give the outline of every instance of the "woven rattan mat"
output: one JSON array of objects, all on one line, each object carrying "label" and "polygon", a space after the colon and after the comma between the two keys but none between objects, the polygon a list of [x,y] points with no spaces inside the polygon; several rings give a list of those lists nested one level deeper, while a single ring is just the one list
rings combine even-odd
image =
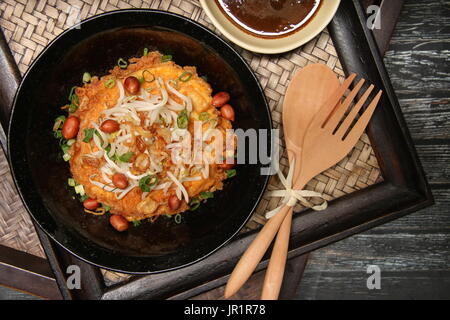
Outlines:
[{"label": "woven rattan mat", "polygon": [[[26,71],[38,54],[48,43],[65,29],[82,19],[107,11],[129,8],[150,8],[170,11],[194,19],[219,34],[201,8],[198,1],[178,0],[73,0],[69,1],[51,0],[1,0],[0,5],[0,24],[22,74]],[[310,63],[325,63],[342,79],[344,75],[332,42],[326,29],[310,42],[300,48],[284,54],[274,56],[255,54],[235,46],[236,50],[241,53],[256,74],[267,96],[272,114],[274,128],[281,128],[281,113],[284,93],[293,74],[300,68]],[[307,189],[324,193],[325,197],[330,200],[366,187],[382,180],[378,164],[367,136],[363,135],[353,151],[337,165],[318,176],[307,185]],[[0,244],[8,246],[40,256],[44,255],[30,218],[27,214],[14,187],[4,153],[0,150]],[[269,209],[275,208],[281,200],[264,196],[252,218],[242,232],[258,227],[265,222],[264,213]],[[123,275],[104,271],[106,284],[117,283],[127,277]],[[278,189],[280,186],[277,177],[272,177],[268,189]],[[287,159],[284,151],[281,166],[286,172]]]}]

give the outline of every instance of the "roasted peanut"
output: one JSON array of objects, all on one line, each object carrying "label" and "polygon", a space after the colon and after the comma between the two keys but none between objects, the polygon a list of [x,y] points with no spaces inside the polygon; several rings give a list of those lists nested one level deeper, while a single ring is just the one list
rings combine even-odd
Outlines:
[{"label": "roasted peanut", "polygon": [[134,76],[130,76],[126,78],[124,82],[124,87],[127,92],[133,95],[135,95],[139,93],[140,89],[140,84],[139,80],[135,77]]},{"label": "roasted peanut", "polygon": [[220,108],[220,113],[222,117],[228,120],[233,121],[235,120],[235,114],[234,110],[232,106],[228,104],[224,105]]},{"label": "roasted peanut", "polygon": [[112,177],[112,181],[114,186],[120,189],[125,189],[128,187],[129,183],[127,178],[124,174],[120,173],[115,173]]},{"label": "roasted peanut", "polygon": [[91,198],[87,198],[83,203],[84,208],[85,208],[89,210],[93,210],[97,209],[100,205],[97,200]]},{"label": "roasted peanut", "polygon": [[230,97],[229,93],[225,92],[219,92],[213,96],[212,101],[212,105],[217,108],[220,107],[221,107],[227,103],[230,99]]},{"label": "roasted peanut", "polygon": [[175,195],[171,195],[168,199],[168,205],[171,210],[176,210],[180,207],[181,203],[181,200]]},{"label": "roasted peanut", "polygon": [[115,229],[120,232],[127,230],[129,226],[129,223],[123,216],[114,214],[115,215],[111,215],[110,219],[110,223],[113,227]]},{"label": "roasted peanut", "polygon": [[63,126],[62,129],[62,136],[67,140],[75,138],[77,135],[79,130],[80,120],[75,116],[69,116],[65,121]]},{"label": "roasted peanut", "polygon": [[108,119],[110,120],[106,120],[101,124],[100,129],[102,131],[106,133],[112,133],[116,132],[120,129],[120,125],[117,121]]}]

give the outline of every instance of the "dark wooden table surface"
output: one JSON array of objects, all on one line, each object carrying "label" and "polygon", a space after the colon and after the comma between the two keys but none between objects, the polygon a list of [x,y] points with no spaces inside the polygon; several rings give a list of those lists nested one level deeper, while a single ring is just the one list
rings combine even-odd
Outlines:
[{"label": "dark wooden table surface", "polygon": [[[297,299],[369,299],[378,298],[401,299],[450,299],[450,5],[448,1],[415,0],[406,0],[387,53],[385,57],[385,63],[432,189],[436,204],[431,207],[316,251],[311,254],[301,283],[297,291]],[[367,276],[366,270],[368,265],[377,265],[381,270],[381,290],[368,290],[366,284]]]},{"label": "dark wooden table surface", "polygon": [[[374,299],[378,298],[401,299],[450,299],[450,32],[450,4],[443,0],[406,0],[387,53],[385,57],[385,62],[423,165],[432,188],[436,203],[433,207],[418,212],[316,251],[311,254],[301,283],[297,290],[296,299]],[[368,265],[377,265],[381,271],[381,289],[369,290],[366,285]],[[34,297],[11,289],[0,286],[0,299],[29,299]]]}]

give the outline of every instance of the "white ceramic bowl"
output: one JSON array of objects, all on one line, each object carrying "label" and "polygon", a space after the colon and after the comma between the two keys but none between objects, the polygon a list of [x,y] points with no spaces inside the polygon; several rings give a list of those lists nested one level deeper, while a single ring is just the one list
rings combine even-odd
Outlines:
[{"label": "white ceramic bowl", "polygon": [[201,5],[212,22],[219,31],[228,39],[238,45],[248,50],[259,53],[272,54],[280,53],[292,50],[302,45],[310,40],[320,33],[328,24],[335,14],[340,3],[340,0],[323,0],[319,9],[311,20],[303,27],[299,30],[280,38],[263,38],[252,35],[242,30],[233,24],[221,9],[215,0],[200,0]]}]

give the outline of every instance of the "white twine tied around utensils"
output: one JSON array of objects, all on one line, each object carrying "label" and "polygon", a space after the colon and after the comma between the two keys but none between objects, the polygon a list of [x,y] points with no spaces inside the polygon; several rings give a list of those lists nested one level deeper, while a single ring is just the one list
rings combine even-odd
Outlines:
[{"label": "white twine tied around utensils", "polygon": [[[326,209],[328,204],[323,195],[317,192],[308,190],[298,190],[292,189],[292,182],[295,166],[295,158],[291,163],[287,177],[285,178],[282,173],[280,167],[277,172],[279,178],[285,189],[283,190],[276,190],[268,192],[268,196],[273,197],[284,197],[281,205],[265,214],[265,218],[269,219],[276,215],[281,208],[285,205],[292,207],[296,205],[298,201],[303,205],[312,209],[316,211],[321,211]],[[315,205],[306,199],[304,198],[319,198],[324,201],[319,205]]]}]

